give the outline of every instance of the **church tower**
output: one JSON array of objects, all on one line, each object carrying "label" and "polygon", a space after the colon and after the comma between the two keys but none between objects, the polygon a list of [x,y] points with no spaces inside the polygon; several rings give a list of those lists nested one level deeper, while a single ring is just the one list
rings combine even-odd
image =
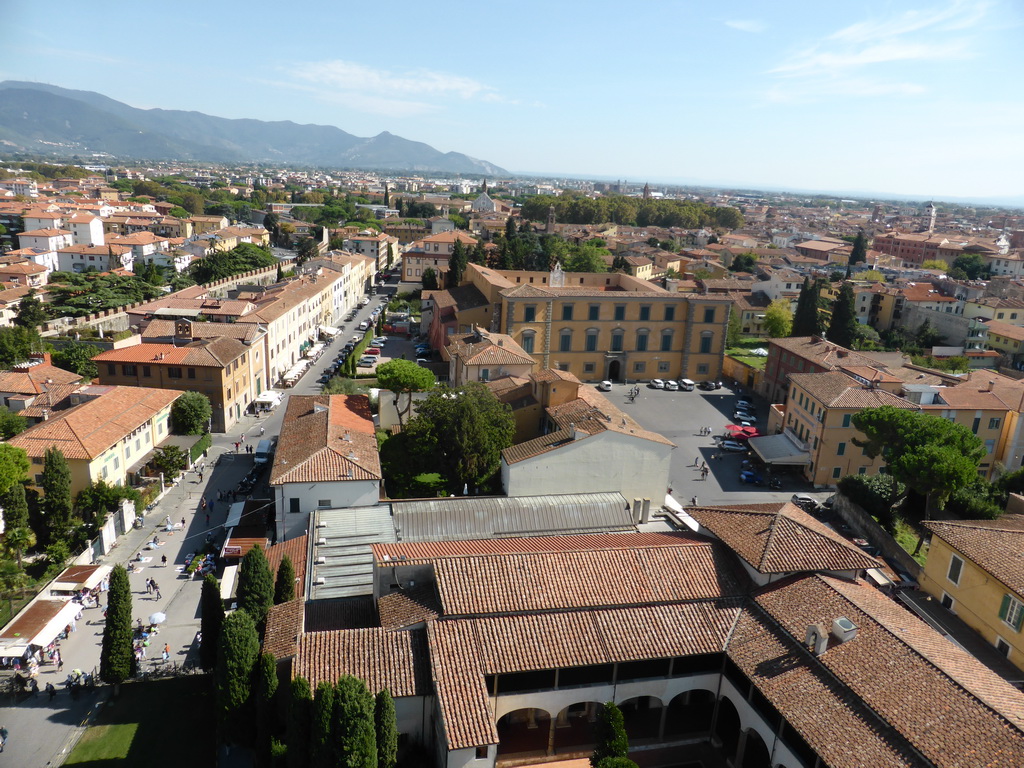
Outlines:
[{"label": "church tower", "polygon": [[555,207],[551,205],[548,212],[546,226],[545,230],[546,234],[554,234],[556,221],[555,216]]},{"label": "church tower", "polygon": [[650,191],[649,184],[645,183],[642,193],[642,199],[646,200],[650,199]]},{"label": "church tower", "polygon": [[935,228],[937,213],[937,209],[934,202],[929,202],[926,209],[926,214],[928,221],[928,225],[927,232],[933,232]]}]

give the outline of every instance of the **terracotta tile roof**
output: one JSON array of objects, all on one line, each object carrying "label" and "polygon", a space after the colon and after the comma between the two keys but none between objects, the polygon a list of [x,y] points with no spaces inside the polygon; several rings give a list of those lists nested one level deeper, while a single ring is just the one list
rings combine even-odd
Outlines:
[{"label": "terracotta tile roof", "polygon": [[994,520],[928,521],[924,525],[936,535],[1018,595],[1024,595],[1024,515],[1006,514]]},{"label": "terracotta tile roof", "polygon": [[426,629],[430,654],[431,673],[447,745],[450,750],[493,744],[499,741],[491,700],[482,675],[480,658],[471,625],[466,622],[428,622]]},{"label": "terracotta tile roof", "polygon": [[1005,322],[994,320],[988,320],[986,325],[989,335],[997,335],[1015,341],[1024,341],[1024,327],[1016,326]]},{"label": "terracotta tile roof", "polygon": [[452,336],[448,344],[449,354],[458,356],[464,365],[514,365],[533,364],[534,360],[510,335],[481,331],[458,337]]},{"label": "terracotta tile roof", "polygon": [[396,697],[423,696],[429,693],[423,630],[394,632],[379,628],[360,629],[305,633],[301,638],[293,669],[293,676],[306,678],[313,690],[322,682],[335,683],[340,675],[348,674],[362,679],[373,694],[387,688]]},{"label": "terracotta tile roof", "polygon": [[100,256],[105,258],[111,255],[118,256],[123,255],[131,250],[130,246],[116,244],[98,245],[94,245],[78,244],[59,249],[58,253],[67,253]]},{"label": "terracotta tile roof", "polygon": [[575,432],[567,429],[560,429],[546,435],[514,445],[501,451],[501,456],[506,464],[512,464],[539,456],[575,442]]},{"label": "terracotta tile roof", "polygon": [[907,409],[918,409],[917,404],[883,390],[867,388],[846,374],[839,371],[829,371],[816,373],[789,373],[790,383],[803,389],[826,407],[843,408],[860,408],[877,407],[885,405]]},{"label": "terracotta tile roof", "polygon": [[[808,626],[821,623],[830,628],[834,618],[844,615],[858,627],[856,636],[843,644],[832,642],[816,662],[835,677],[857,703],[869,708],[877,717],[935,766],[1024,766],[1024,697],[1011,686],[884,595],[863,583],[853,583],[822,576],[814,576],[764,589],[756,598],[757,604],[793,638],[803,638]],[[790,720],[791,705],[799,707],[804,693],[792,684],[790,695],[784,698],[782,709]],[[839,763],[827,754],[849,742],[848,737],[837,741],[821,746],[823,759],[832,767]],[[863,738],[851,744],[863,749],[882,743],[877,736],[871,739]],[[877,764],[861,754],[859,762],[842,761],[852,765]]]},{"label": "terracotta tile roof", "polygon": [[777,511],[768,512],[742,509],[688,508],[687,512],[702,525],[723,541],[758,572],[768,574],[814,571],[853,571],[877,567],[879,563],[831,529],[791,503],[784,503]]},{"label": "terracotta tile roof", "polygon": [[295,597],[300,598],[304,596],[304,590],[308,543],[308,536],[304,534],[300,536],[277,543],[265,549],[266,558],[276,581],[276,573],[285,554],[289,557],[292,563],[296,578],[295,585]]},{"label": "terracotta tile roof", "polygon": [[841,365],[849,365],[877,367],[877,362],[870,357],[861,353],[848,350],[822,338],[808,337],[775,338],[770,340],[770,345],[779,348],[804,359],[809,360],[825,368],[835,368]]},{"label": "terracotta tile roof", "polygon": [[[944,404],[953,408],[985,410],[1005,410],[1007,407],[1003,400],[994,392],[980,391],[975,387],[961,385],[954,387],[945,387],[937,390],[937,395]],[[936,404],[938,409],[943,409],[942,404]],[[931,406],[923,406],[927,411]]]},{"label": "terracotta tile roof", "polygon": [[32,395],[40,394],[61,385],[76,385],[80,382],[82,377],[72,372],[56,367],[48,363],[43,362],[22,367],[16,366],[11,369],[0,371],[0,392],[5,392]]},{"label": "terracotta tile roof", "polygon": [[244,354],[249,348],[237,339],[224,336],[197,340],[181,346],[169,344],[143,343],[128,347],[106,351],[94,356],[93,360],[102,363],[151,363],[161,365],[182,365],[189,366],[223,368]]},{"label": "terracotta tile roof", "polygon": [[268,612],[263,641],[263,651],[272,654],[277,661],[297,655],[300,637],[303,631],[304,607],[302,599],[295,599],[284,603],[272,606]]},{"label": "terracotta tile roof", "polygon": [[381,627],[391,630],[401,629],[438,618],[442,609],[434,585],[430,584],[403,589],[380,598],[377,603]]},{"label": "terracotta tile roof", "polygon": [[[190,323],[192,338],[212,338],[222,336],[235,338],[247,343],[251,342],[263,335],[264,331],[258,323],[242,322],[229,323],[195,322]],[[176,323],[172,320],[153,319],[147,322],[141,333],[142,339],[171,338],[175,336]]]},{"label": "terracotta tile roof", "polygon": [[67,410],[53,414],[50,419],[35,425],[8,441],[11,445],[24,448],[30,457],[43,456],[47,448],[59,447],[68,459],[94,459],[148,421],[180,396],[181,392],[161,389],[117,386],[108,388],[101,396]]},{"label": "terracotta tile roof", "polygon": [[363,395],[320,395],[316,396],[293,396],[289,398],[271,473],[271,486],[294,482],[332,482],[377,480],[381,478],[380,462],[368,398]]},{"label": "terracotta tile roof", "polygon": [[562,405],[547,408],[546,412],[560,429],[574,428],[592,435],[607,430],[675,447],[674,443],[658,433],[644,429],[630,416],[614,405],[601,393],[590,387],[579,387],[578,398]]},{"label": "terracotta tile roof", "polygon": [[73,235],[70,231],[52,228],[45,228],[28,231],[24,231],[18,234],[21,236],[34,237],[55,237],[67,235]]}]

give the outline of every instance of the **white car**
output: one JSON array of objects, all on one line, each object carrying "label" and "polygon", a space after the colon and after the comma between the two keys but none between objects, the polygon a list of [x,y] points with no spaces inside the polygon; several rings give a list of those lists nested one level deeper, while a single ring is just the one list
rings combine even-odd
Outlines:
[{"label": "white car", "polygon": [[612,382],[609,380],[605,380],[600,382],[597,388],[599,391],[608,392],[612,390]]},{"label": "white car", "polygon": [[662,379],[655,379],[651,380],[648,386],[654,389],[665,390],[665,383]]},{"label": "white car", "polygon": [[665,382],[664,389],[667,391],[679,391],[680,387],[679,383],[673,380],[666,380]]}]

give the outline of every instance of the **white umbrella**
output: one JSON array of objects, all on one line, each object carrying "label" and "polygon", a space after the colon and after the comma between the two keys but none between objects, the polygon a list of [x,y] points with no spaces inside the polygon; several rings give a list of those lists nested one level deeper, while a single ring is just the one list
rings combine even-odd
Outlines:
[{"label": "white umbrella", "polygon": [[162,612],[157,612],[149,616],[149,621],[150,625],[162,623],[166,621],[166,615]]}]

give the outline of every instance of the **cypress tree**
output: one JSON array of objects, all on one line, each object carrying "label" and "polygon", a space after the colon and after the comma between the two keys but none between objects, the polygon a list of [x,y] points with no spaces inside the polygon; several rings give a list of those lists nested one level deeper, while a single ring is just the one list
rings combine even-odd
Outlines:
[{"label": "cypress tree", "polygon": [[42,504],[50,534],[50,541],[64,541],[68,539],[72,513],[71,472],[63,453],[55,446],[45,450],[42,476],[40,485],[44,493]]},{"label": "cypress tree", "polygon": [[377,748],[377,768],[395,768],[397,761],[397,754],[398,734],[395,709],[393,700],[389,691],[385,688],[375,696],[374,718]]},{"label": "cypress tree", "polygon": [[855,299],[852,288],[847,282],[841,287],[838,298],[833,307],[831,322],[826,335],[827,339],[841,346],[852,349],[857,338],[857,328],[858,324],[855,312]]},{"label": "cypress tree", "polygon": [[628,757],[628,738],[625,730],[623,714],[614,703],[610,701],[605,703],[598,716],[597,728],[596,747],[590,758],[590,763],[593,768],[597,768],[604,758]]},{"label": "cypress tree", "polygon": [[275,605],[290,601],[296,598],[295,591],[295,573],[293,565],[288,555],[284,555],[278,567],[275,584],[274,599]]},{"label": "cypress tree", "polygon": [[121,564],[112,569],[109,584],[107,615],[104,628],[100,664],[100,677],[106,682],[116,686],[131,677],[135,663],[133,646],[132,609],[131,591],[127,571]]},{"label": "cypress tree", "polygon": [[201,627],[202,639],[200,645],[200,663],[203,669],[209,671],[215,668],[220,637],[225,616],[219,583],[215,576],[211,573],[206,575],[203,580],[201,596]]},{"label": "cypress tree", "polygon": [[811,283],[810,279],[805,277],[794,316],[790,337],[814,336],[820,334],[820,324],[818,308],[818,290],[817,283]]},{"label": "cypress tree", "polygon": [[259,651],[259,639],[254,621],[246,611],[240,609],[227,616],[224,620],[219,642],[215,678],[218,721],[222,728],[225,741],[246,745],[250,743],[252,715],[252,687],[253,671]]},{"label": "cypress tree", "polygon": [[255,692],[257,736],[256,752],[258,761],[265,765],[270,765],[272,738],[275,731],[275,710],[278,685],[276,661],[271,653],[262,653],[258,658],[255,671]]},{"label": "cypress tree", "polygon": [[468,260],[468,256],[464,245],[461,240],[456,240],[448,264],[448,274],[447,287],[452,288],[457,287],[461,282]]},{"label": "cypress tree", "polygon": [[24,484],[16,481],[3,496],[1,502],[3,509],[3,518],[6,530],[24,527],[29,527],[29,511]]},{"label": "cypress tree", "polygon": [[288,768],[307,768],[310,764],[310,733],[313,703],[313,698],[308,681],[300,676],[292,679],[291,683],[286,725],[288,747],[287,758]]},{"label": "cypress tree", "polygon": [[335,691],[335,686],[327,682],[322,682],[317,686],[312,705],[312,713],[309,742],[310,746],[310,760],[309,764],[311,768],[334,768],[337,764],[333,757],[331,738],[331,733]]},{"label": "cypress tree", "polygon": [[867,261],[867,238],[862,230],[856,236],[848,263],[850,266]]},{"label": "cypress tree", "polygon": [[274,592],[274,578],[262,547],[256,544],[245,556],[239,569],[237,594],[238,607],[244,610],[251,616],[258,626],[262,626],[265,621],[267,612],[273,604]]},{"label": "cypress tree", "polygon": [[374,717],[374,699],[367,689],[363,681],[352,676],[344,675],[339,680],[335,690],[331,723],[330,743],[335,765],[356,768],[372,768],[377,764],[378,758]]}]

